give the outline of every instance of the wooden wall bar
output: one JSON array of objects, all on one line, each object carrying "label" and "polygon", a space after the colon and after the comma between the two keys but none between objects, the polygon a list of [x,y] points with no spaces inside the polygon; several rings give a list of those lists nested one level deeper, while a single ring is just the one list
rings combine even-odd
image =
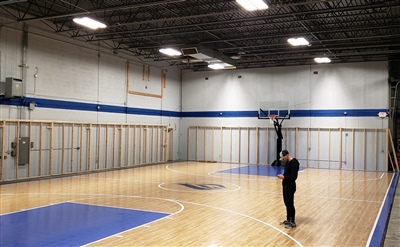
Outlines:
[{"label": "wooden wall bar", "polygon": [[[386,129],[350,128],[295,128],[283,128],[282,149],[288,149],[300,162],[302,166],[317,168],[352,170],[379,171],[386,171],[390,165],[394,170],[399,171],[396,159],[389,158],[390,154],[393,154],[394,146],[389,144],[390,140],[390,131]],[[276,133],[274,127],[232,127],[210,126],[189,126],[188,131],[188,139],[187,156],[189,161],[210,161],[214,162],[272,164],[276,156]],[[215,130],[221,131],[216,136]]]},{"label": "wooden wall bar", "polygon": [[[18,181],[24,179],[47,177],[63,175],[76,174],[93,171],[108,170],[140,165],[166,162],[165,148],[168,143],[164,143],[167,130],[167,125],[108,124],[102,123],[93,123],[50,121],[24,120],[0,120],[0,182]],[[19,141],[19,137],[28,137],[29,141],[27,154],[29,158],[28,164],[19,164],[21,148]]]}]

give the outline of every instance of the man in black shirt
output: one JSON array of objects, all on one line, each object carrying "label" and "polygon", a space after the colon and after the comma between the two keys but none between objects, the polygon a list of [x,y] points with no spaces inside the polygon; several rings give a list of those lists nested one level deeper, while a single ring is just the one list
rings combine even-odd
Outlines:
[{"label": "man in black shirt", "polygon": [[282,160],[286,163],[284,169],[284,174],[278,174],[277,177],[282,180],[283,195],[283,199],[285,204],[287,213],[286,220],[279,223],[285,226],[285,228],[292,228],[296,227],[295,218],[294,195],[296,191],[296,180],[298,176],[299,166],[300,166],[299,161],[295,158],[291,157],[287,150],[283,150],[281,153]]}]

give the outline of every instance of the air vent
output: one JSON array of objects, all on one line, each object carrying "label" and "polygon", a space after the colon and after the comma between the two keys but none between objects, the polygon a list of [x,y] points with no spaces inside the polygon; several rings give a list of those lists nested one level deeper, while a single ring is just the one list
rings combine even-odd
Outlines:
[{"label": "air vent", "polygon": [[181,50],[183,55],[187,56],[189,55],[198,54],[198,51],[196,47],[191,47],[189,48],[182,48]]}]

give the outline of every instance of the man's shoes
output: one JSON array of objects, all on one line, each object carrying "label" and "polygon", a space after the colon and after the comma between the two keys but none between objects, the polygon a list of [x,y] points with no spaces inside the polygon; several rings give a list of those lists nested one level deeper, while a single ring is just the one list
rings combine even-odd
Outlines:
[{"label": "man's shoes", "polygon": [[295,228],[296,227],[296,223],[292,222],[288,222],[288,220],[286,224],[284,224],[285,228],[291,229],[289,228]]},{"label": "man's shoes", "polygon": [[284,225],[289,224],[289,221],[286,220],[278,223],[281,225]]}]

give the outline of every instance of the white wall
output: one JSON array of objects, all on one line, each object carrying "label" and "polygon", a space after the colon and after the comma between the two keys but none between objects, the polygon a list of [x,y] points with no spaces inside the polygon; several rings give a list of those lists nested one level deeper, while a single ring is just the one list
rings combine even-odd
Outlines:
[{"label": "white wall", "polygon": [[[51,34],[35,27],[29,27],[26,38],[27,42],[23,43],[24,34],[21,27],[16,24],[3,26],[0,30],[0,81],[4,82],[7,76],[22,79],[26,99],[24,104],[31,102],[37,103],[37,107],[33,110],[20,106],[18,100],[9,101],[2,99],[0,103],[0,119],[60,120],[67,121],[117,123],[152,124],[166,124],[176,132],[179,130],[180,120],[177,116],[181,109],[180,101],[181,73],[179,69],[165,65],[163,66],[143,62],[132,56],[125,54],[113,54],[112,50],[106,50],[95,45],[86,44],[70,39]],[[138,109],[142,112],[151,111],[169,111],[176,114],[162,113],[163,117],[159,113],[141,114],[125,114],[121,112],[108,112],[103,110],[112,107]],[[179,147],[179,135],[174,133],[174,143],[173,159],[178,159]],[[88,110],[67,109],[69,104],[77,104],[78,108],[88,107]],[[44,105],[40,103],[44,101],[49,104],[49,100],[60,107]],[[162,70],[166,75],[165,85],[162,84],[161,75]],[[161,97],[153,97],[145,95],[147,93],[159,95]],[[134,91],[144,95],[135,95],[127,92]],[[0,24],[8,20],[0,18]],[[146,69],[146,73],[143,77],[143,65]],[[23,62],[27,67],[21,67]],[[4,83],[0,89],[4,90]],[[97,105],[101,106],[97,112]],[[129,77],[129,86],[126,85]],[[129,61],[129,69],[126,67]]]},{"label": "white wall", "polygon": [[[259,101],[264,100],[275,101],[288,100],[292,110],[304,109],[308,110],[319,109],[353,109],[388,108],[388,81],[387,62],[373,62],[369,63],[340,64],[273,68],[227,71],[215,71],[203,72],[183,71],[183,96],[182,101],[184,111],[204,111],[257,110]],[[315,70],[319,74],[313,74]]]},{"label": "white wall", "polygon": [[[182,106],[183,112],[197,112],[258,111],[260,101],[289,101],[291,111],[300,110],[318,111],[322,114],[331,110],[338,110],[344,114],[340,116],[311,116],[293,117],[283,122],[283,127],[314,128],[388,128],[388,118],[382,119],[377,115],[380,110],[389,108],[389,91],[387,62],[371,62],[369,63],[337,64],[257,69],[200,72],[183,71],[182,95]],[[218,117],[183,117],[182,131],[191,126],[257,127],[263,127],[268,126],[273,127],[268,120],[261,120],[256,117],[226,117],[222,114]],[[376,110],[376,114],[372,116],[347,116],[345,112],[364,109]],[[187,138],[187,132],[183,131],[181,137],[182,144]],[[187,154],[187,147],[182,146],[182,158]],[[380,155],[380,159],[385,159],[385,155]],[[365,148],[361,144],[358,149]],[[307,151],[302,155],[307,156]]]},{"label": "white wall", "polygon": [[[18,107],[14,105],[0,104],[0,118],[47,119],[90,122],[166,124],[174,130],[174,148],[173,159],[186,159],[187,143],[187,130],[189,126],[271,126],[268,120],[260,120],[255,117],[187,117],[181,119],[175,115],[181,112],[257,111],[261,100],[286,100],[290,102],[291,110],[342,110],[389,109],[389,92],[387,62],[355,63],[237,70],[196,72],[188,70],[181,71],[177,68],[168,66],[161,67],[150,62],[143,62],[128,54],[113,54],[111,50],[106,50],[95,45],[81,43],[76,40],[55,35],[33,26],[29,27],[26,48],[23,43],[22,24],[15,23],[0,27],[0,81],[4,81],[6,77],[23,78],[25,95],[32,100],[56,100],[69,103],[89,103],[91,108],[101,104],[100,112],[92,109],[86,111],[61,108],[59,109],[38,106],[32,111],[28,111],[26,107]],[[386,128],[389,122],[376,117],[352,117],[343,115],[335,117],[310,116],[296,117],[284,121],[283,127],[360,128]],[[164,116],[102,112],[103,107],[127,107],[131,109],[169,111],[176,116]],[[143,93],[161,94],[160,72],[163,68],[166,72],[167,81],[161,98],[129,94],[127,89]],[[150,79],[143,79],[143,65],[150,66]],[[0,18],[0,23],[10,23],[4,18]],[[126,83],[128,76],[130,81],[128,89]],[[26,63],[26,70],[21,67],[22,63]],[[130,65],[127,71],[127,61]]]}]

